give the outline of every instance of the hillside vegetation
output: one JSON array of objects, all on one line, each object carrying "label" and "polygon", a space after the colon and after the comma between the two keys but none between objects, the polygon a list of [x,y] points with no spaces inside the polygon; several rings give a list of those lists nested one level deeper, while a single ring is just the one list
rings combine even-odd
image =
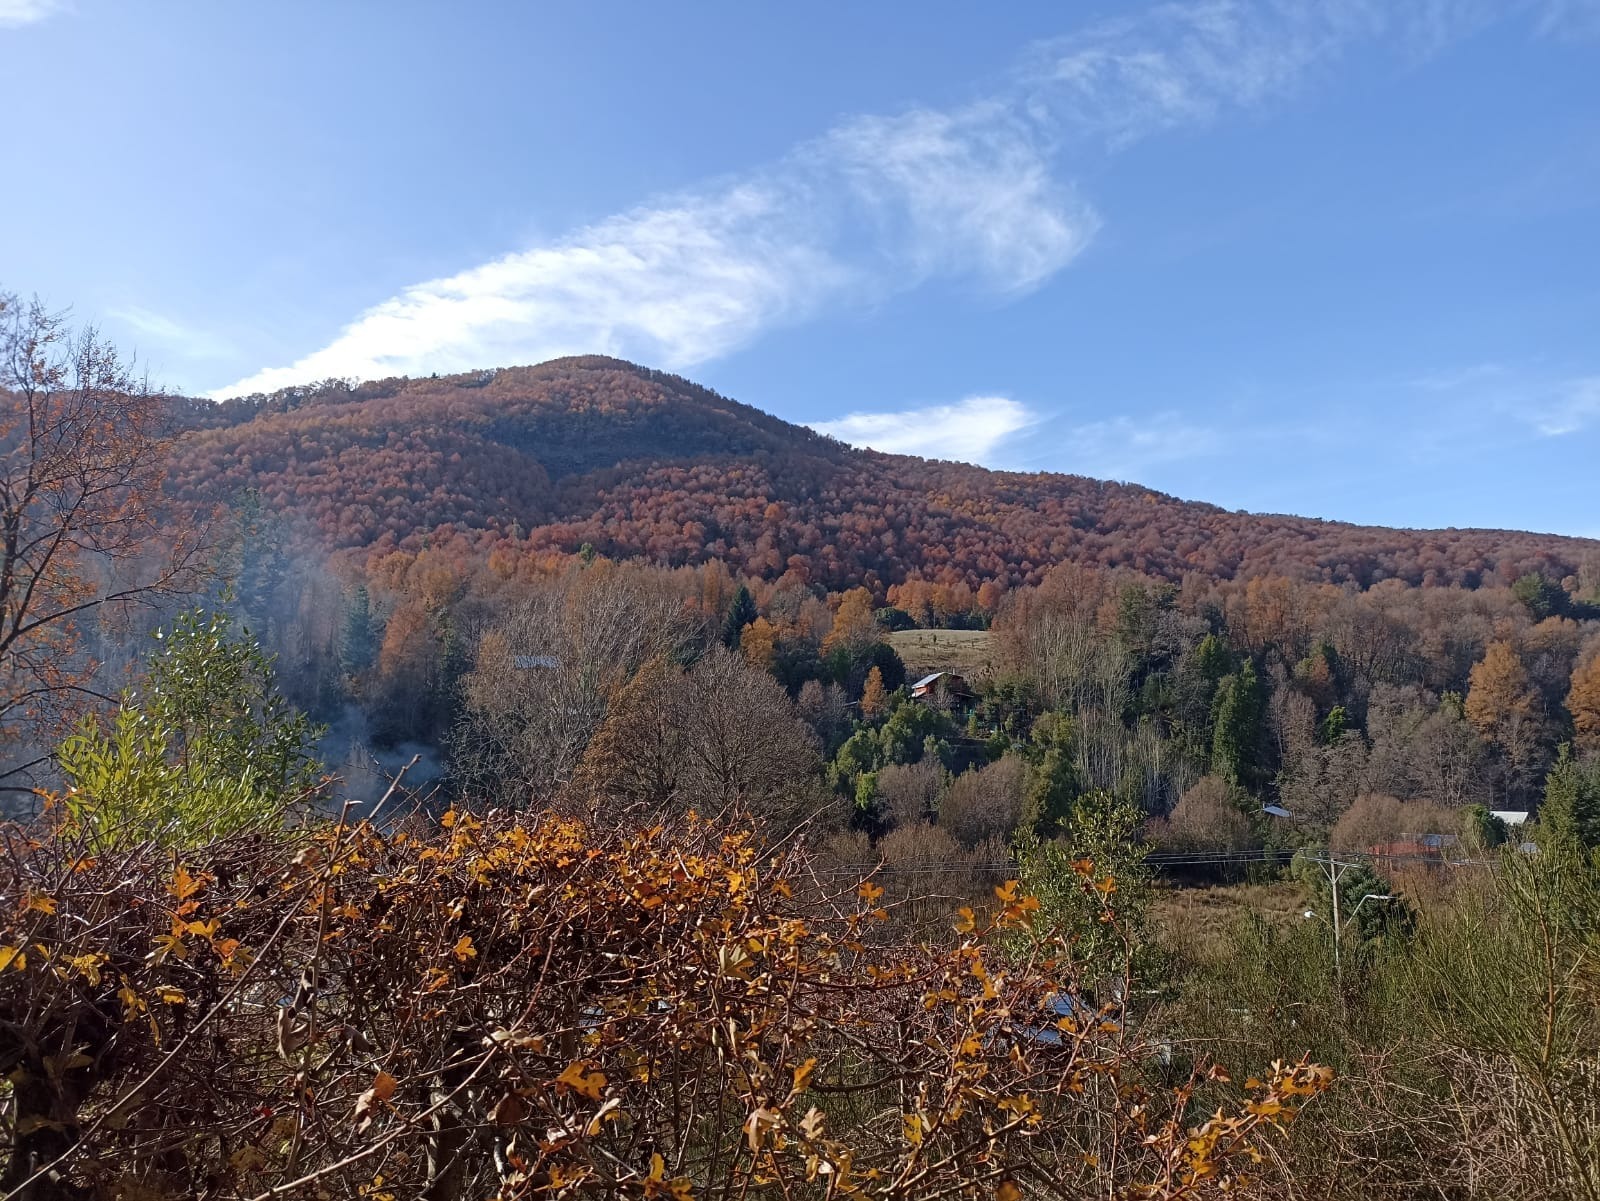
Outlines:
[{"label": "hillside vegetation", "polygon": [[[0,570],[0,789],[24,799],[0,837],[0,1192],[13,1201],[296,1197],[860,1201],[1324,1197],[1352,1201],[1600,1198],[1600,573],[1585,544],[1530,535],[1418,535],[1224,514],[1121,485],[996,473],[853,451],[672,379],[597,359],[451,380],[313,389],[215,407],[173,402],[138,386],[113,349],[43,309],[0,298]],[[1363,539],[1412,571],[1441,546],[1457,566],[1412,580],[1343,574]],[[908,668],[958,667],[970,678],[912,698]],[[1166,567],[1123,561],[1146,536]]]},{"label": "hillside vegetation", "polygon": [[1585,557],[1600,559],[1600,543],[1552,536],[1477,530],[1404,531],[1288,517],[1243,514],[1167,496],[1139,486],[1050,473],[1022,474],[857,450],[683,380],[612,359],[588,357],[445,378],[326,384],[224,402],[182,402],[170,487],[184,499],[227,502],[253,488],[274,513],[295,513],[328,548],[406,548],[464,537],[474,545],[572,553],[587,545],[608,556],[682,565],[721,559],[735,571],[771,579],[794,567],[829,590],[864,585],[875,591],[913,578],[944,584],[1037,583],[1051,565],[1065,561],[1130,569],[1176,581],[1191,572],[1222,579],[1268,574],[1364,587],[1389,578],[1423,585],[1505,583],[1532,572],[1558,580],[1576,573]]}]

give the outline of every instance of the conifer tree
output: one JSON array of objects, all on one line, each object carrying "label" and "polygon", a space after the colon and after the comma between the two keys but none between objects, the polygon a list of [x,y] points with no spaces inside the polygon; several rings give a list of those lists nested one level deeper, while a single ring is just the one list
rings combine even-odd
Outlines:
[{"label": "conifer tree", "polygon": [[1245,786],[1254,774],[1262,711],[1262,695],[1253,662],[1247,658],[1238,671],[1222,679],[1217,689],[1212,749],[1213,771],[1234,785]]},{"label": "conifer tree", "polygon": [[1539,824],[1545,835],[1567,845],[1589,850],[1600,845],[1600,763],[1573,759],[1569,745],[1563,744],[1559,750],[1557,760],[1546,777],[1544,799],[1538,813]]},{"label": "conifer tree", "polygon": [[742,634],[746,626],[755,621],[759,615],[756,605],[747,587],[741,584],[733,598],[725,618],[722,633],[723,643],[732,649],[739,648]]},{"label": "conifer tree", "polygon": [[1574,671],[1565,705],[1572,717],[1578,744],[1583,747],[1600,746],[1600,655],[1595,655],[1585,664]]},{"label": "conifer tree", "polygon": [[339,654],[341,665],[348,674],[355,675],[367,670],[375,660],[379,644],[378,631],[371,610],[370,596],[365,585],[358,585],[348,603],[340,635]]}]

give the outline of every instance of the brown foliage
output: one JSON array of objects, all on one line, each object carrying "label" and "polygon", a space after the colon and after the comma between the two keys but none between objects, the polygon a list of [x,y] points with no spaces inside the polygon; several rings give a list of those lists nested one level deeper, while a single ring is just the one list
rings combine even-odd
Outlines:
[{"label": "brown foliage", "polygon": [[1206,776],[1185,791],[1168,818],[1150,824],[1149,836],[1162,851],[1187,852],[1241,851],[1259,844],[1259,839],[1241,807],[1241,797],[1227,781],[1215,776]]},{"label": "brown foliage", "polygon": [[1329,845],[1340,850],[1369,851],[1383,844],[1411,842],[1424,835],[1458,835],[1462,833],[1462,819],[1460,810],[1452,810],[1424,801],[1405,801],[1379,794],[1364,794],[1356,800],[1333,827],[1329,837]]},{"label": "brown foliage", "polygon": [[970,849],[991,838],[1005,840],[1012,834],[1022,813],[1028,766],[1017,754],[1007,754],[995,762],[963,773],[952,780],[939,804],[939,826],[958,842]]},{"label": "brown foliage", "polygon": [[451,813],[432,837],[328,826],[293,844],[248,839],[215,844],[179,862],[143,847],[91,857],[63,830],[35,837],[9,831],[0,863],[0,1062],[9,1074],[11,1155],[0,1184],[18,1199],[239,1196],[736,1198],[746,1196],[898,1198],[952,1195],[1197,1198],[1236,1192],[1266,1137],[1328,1083],[1324,1069],[1278,1065],[1234,1113],[1189,1113],[1192,1080],[1160,1086],[1151,1051],[1127,1023],[1060,1009],[1076,986],[1055,932],[1036,926],[1037,902],[1004,885],[988,915],[963,912],[956,936],[934,947],[885,941],[879,887],[829,884],[795,854],[767,862],[745,838],[696,823],[638,833],[546,819],[527,826]]},{"label": "brown foliage", "polygon": [[1514,647],[1508,641],[1500,640],[1490,644],[1481,660],[1470,672],[1470,686],[1465,705],[1466,717],[1486,740],[1502,743],[1511,736],[1518,725],[1531,719],[1535,713],[1537,697],[1529,682],[1528,675]]},{"label": "brown foliage", "polygon": [[785,693],[771,677],[744,662],[741,657],[717,645],[686,671],[658,658],[616,693],[606,719],[585,751],[578,775],[579,785],[593,797],[612,806],[643,805],[647,813],[660,814],[696,805],[713,814],[740,809],[782,829],[807,818],[817,803],[814,787],[819,768],[816,740]]},{"label": "brown foliage", "polygon": [[1565,703],[1572,717],[1579,744],[1590,747],[1600,745],[1600,653],[1593,656],[1574,672]]},{"label": "brown foliage", "polygon": [[699,621],[662,582],[643,573],[598,563],[589,568],[570,567],[555,576],[529,582],[480,641],[474,666],[463,679],[461,712],[454,732],[453,749],[458,771],[486,797],[519,805],[548,800],[570,781],[591,738],[605,717],[608,703],[642,665],[658,656],[676,656],[695,643]]},{"label": "brown foliage", "polygon": [[[252,485],[276,511],[297,511],[328,546],[388,548],[470,532],[484,545],[572,553],[585,543],[614,558],[642,557],[674,565],[722,559],[740,573],[773,580],[789,572],[828,589],[903,587],[905,605],[933,621],[997,605],[1000,589],[1040,581],[1050,564],[1071,562],[1137,571],[1176,581],[1193,572],[1220,579],[1271,576],[1366,586],[1391,578],[1419,585],[1505,583],[1532,571],[1560,580],[1594,547],[1584,540],[1490,531],[1399,531],[1273,516],[1246,516],[1130,486],[1061,475],[997,473],[970,466],[857,451],[666,374],[591,356],[441,379],[333,383],[184,410],[193,428],[176,450],[172,486],[180,495],[223,500]],[[1254,599],[1250,637],[1298,647],[1307,614],[1283,606],[1272,586]]]},{"label": "brown foliage", "polygon": [[165,404],[92,329],[73,334],[64,317],[0,292],[0,596],[0,729],[13,734],[93,690],[93,666],[78,652],[79,622],[195,583],[200,527],[194,517],[175,528],[161,523],[160,487],[169,454]]},{"label": "brown foliage", "polygon": [[864,686],[860,704],[862,716],[870,719],[876,717],[883,711],[886,701],[886,694],[881,669],[874,665],[868,673]]}]

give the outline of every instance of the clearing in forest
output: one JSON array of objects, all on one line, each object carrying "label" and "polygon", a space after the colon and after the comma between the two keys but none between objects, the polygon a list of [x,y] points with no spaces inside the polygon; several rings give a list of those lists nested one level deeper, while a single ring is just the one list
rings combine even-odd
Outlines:
[{"label": "clearing in forest", "polygon": [[992,639],[989,631],[980,630],[928,629],[909,629],[889,633],[886,639],[905,664],[911,679],[936,671],[951,671],[964,676],[976,676],[986,672],[992,667]]}]

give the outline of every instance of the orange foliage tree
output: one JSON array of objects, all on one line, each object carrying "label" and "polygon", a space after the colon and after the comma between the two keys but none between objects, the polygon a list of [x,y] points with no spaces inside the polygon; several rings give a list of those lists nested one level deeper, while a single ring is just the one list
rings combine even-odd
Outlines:
[{"label": "orange foliage tree", "polygon": [[886,693],[881,670],[876,665],[870,669],[866,679],[860,704],[863,717],[876,718],[884,709],[886,702]]},{"label": "orange foliage tree", "polygon": [[1470,671],[1470,687],[1465,703],[1465,715],[1484,738],[1503,746],[1511,744],[1519,727],[1534,716],[1538,698],[1530,683],[1527,672],[1513,646],[1508,641],[1498,640],[1487,646],[1483,659]]},{"label": "orange foliage tree", "polygon": [[1572,717],[1579,744],[1586,747],[1600,745],[1600,655],[1595,655],[1574,672],[1566,702],[1568,710]]},{"label": "orange foliage tree", "polygon": [[755,621],[746,626],[740,636],[740,646],[748,662],[753,666],[766,670],[770,669],[773,663],[776,647],[777,631],[765,617],[757,617]]}]

